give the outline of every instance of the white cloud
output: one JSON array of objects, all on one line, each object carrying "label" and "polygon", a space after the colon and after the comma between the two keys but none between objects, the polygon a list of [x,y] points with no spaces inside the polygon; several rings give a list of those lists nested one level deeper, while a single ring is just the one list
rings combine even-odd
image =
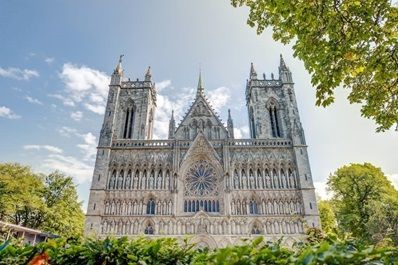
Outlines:
[{"label": "white cloud", "polygon": [[29,102],[33,104],[42,105],[44,104],[39,100],[35,98],[33,98],[29,96],[25,96],[25,99]]},{"label": "white cloud", "polygon": [[65,86],[64,96],[57,94],[52,96],[62,100],[65,105],[74,106],[80,102],[86,109],[98,114],[104,114],[104,112],[108,90],[108,85],[110,80],[109,76],[102,72],[85,66],[78,66],[68,63],[63,65],[62,71],[59,75]]},{"label": "white cloud", "polygon": [[239,128],[235,127],[234,130],[234,137],[237,139],[242,139],[249,138],[249,127],[247,126],[243,126],[241,127],[237,127]]},{"label": "white cloud", "polygon": [[213,108],[217,111],[218,111],[227,104],[231,96],[231,92],[229,88],[225,87],[219,87],[218,89],[212,90],[208,92],[208,98]]},{"label": "white cloud", "polygon": [[60,148],[50,145],[25,145],[24,144],[23,149],[28,150],[35,150],[39,151],[41,150],[45,150],[51,153],[54,153],[59,154],[63,153],[63,150]]},{"label": "white cloud", "polygon": [[[171,114],[174,109],[174,116],[177,123],[182,117],[189,106],[194,100],[195,92],[194,88],[186,87],[180,90],[179,93],[175,93],[176,96],[172,99],[170,94],[170,96],[163,94],[157,94],[157,106],[155,116],[154,134],[153,139],[166,139],[168,136],[168,132],[169,122]],[[159,83],[168,83],[168,86],[171,86],[171,80],[166,80]]]},{"label": "white cloud", "polygon": [[40,75],[39,74],[36,70],[28,69],[23,69],[11,67],[7,68],[7,69],[0,67],[0,77],[4,77],[9,78],[20,80],[28,80],[32,78],[33,77],[37,77]]},{"label": "white cloud", "polygon": [[84,158],[82,158],[86,161],[89,161],[94,159],[97,151],[96,146],[97,148],[97,140],[95,136],[90,132],[86,134],[78,135],[84,140],[84,144],[78,144],[77,147],[80,148],[84,155]]},{"label": "white cloud", "polygon": [[93,166],[85,163],[71,156],[65,156],[57,154],[50,154],[46,159],[45,157],[42,167],[50,171],[58,170],[72,177],[79,184],[90,180],[92,176],[93,170]]},{"label": "white cloud", "polygon": [[47,57],[47,59],[46,57],[44,61],[48,64],[49,64],[49,65],[53,63],[55,59],[52,57]]},{"label": "white cloud", "polygon": [[88,161],[94,161],[97,150],[97,139],[95,135],[93,133],[89,132],[85,134],[83,134],[79,133],[76,129],[64,126],[59,131],[59,133],[63,136],[68,137],[75,136],[79,138],[83,139],[84,143],[76,145],[82,151],[83,155],[84,155],[83,160]]},{"label": "white cloud", "polygon": [[78,121],[80,121],[82,119],[83,115],[84,114],[80,111],[74,111],[76,112],[72,112],[70,116],[73,120]]},{"label": "white cloud", "polygon": [[160,92],[165,88],[169,87],[171,84],[171,80],[164,80],[158,83],[156,83],[156,86],[157,92]]},{"label": "white cloud", "polygon": [[22,117],[16,114],[10,109],[4,106],[0,106],[0,117],[6,118],[9,119],[18,119]]}]

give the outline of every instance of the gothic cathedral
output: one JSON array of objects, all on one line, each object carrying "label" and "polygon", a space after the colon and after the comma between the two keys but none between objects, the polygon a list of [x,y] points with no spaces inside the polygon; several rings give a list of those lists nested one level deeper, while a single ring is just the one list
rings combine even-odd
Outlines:
[{"label": "gothic cathedral", "polygon": [[111,235],[132,237],[142,235],[153,237],[167,236],[181,238],[190,234],[194,242],[213,248],[239,243],[242,239],[262,235],[270,241],[283,237],[287,245],[303,238],[307,227],[321,227],[302,125],[300,121],[291,73],[281,55],[278,79],[258,77],[252,64],[246,87],[246,101],[250,133],[250,139],[235,139],[233,121],[229,111],[226,125],[222,123],[205,96],[205,91],[200,75],[195,99],[185,116],[177,126],[171,113],[168,139],[152,140],[156,102],[156,90],[149,67],[143,80],[125,81],[120,59],[111,77],[105,115],[99,141],[86,218],[85,233],[102,236]]}]

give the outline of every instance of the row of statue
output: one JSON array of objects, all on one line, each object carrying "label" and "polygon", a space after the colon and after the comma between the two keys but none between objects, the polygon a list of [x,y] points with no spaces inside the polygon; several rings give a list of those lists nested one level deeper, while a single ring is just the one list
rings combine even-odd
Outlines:
[{"label": "row of statue", "polygon": [[261,170],[259,169],[255,170],[249,169],[247,175],[247,170],[243,169],[235,169],[232,184],[233,189],[289,189],[293,189],[297,188],[297,180],[292,170],[290,169],[285,170],[283,169],[278,170],[274,169],[270,170],[266,169]]},{"label": "row of statue", "polygon": [[134,172],[131,170],[125,171],[123,170],[119,171],[113,170],[108,182],[108,189],[127,190],[133,189],[138,190],[168,190],[170,185],[170,171],[168,170],[164,171],[160,170],[159,171],[151,170],[138,170],[138,169]]},{"label": "row of statue", "polygon": [[171,215],[173,211],[173,202],[170,200],[163,200],[155,201],[153,198],[145,202],[142,200],[139,201],[135,200],[128,200],[130,201],[122,200],[105,200],[104,215],[122,215],[126,216],[131,215],[143,215],[148,214],[155,215]]},{"label": "row of statue", "polygon": [[101,228],[102,234],[131,235],[145,234],[166,235],[204,234],[221,235],[232,235],[269,234],[301,234],[304,230],[303,222],[299,219],[284,220],[272,219],[261,222],[254,222],[249,225],[245,221],[233,220],[230,221],[218,219],[212,220],[208,219],[192,220],[170,220],[160,221],[155,224],[153,222],[146,220],[142,220],[104,219],[101,224]]},{"label": "row of statue", "polygon": [[231,205],[231,215],[245,215],[249,214],[266,215],[295,215],[303,213],[302,205],[299,200],[293,201],[294,200],[289,201],[277,200],[263,200],[259,203],[253,199],[247,202],[246,200],[236,200],[232,200]]}]

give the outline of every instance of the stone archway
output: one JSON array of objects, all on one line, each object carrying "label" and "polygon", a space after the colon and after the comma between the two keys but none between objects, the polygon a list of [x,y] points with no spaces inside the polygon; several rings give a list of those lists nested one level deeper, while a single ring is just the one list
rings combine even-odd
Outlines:
[{"label": "stone archway", "polygon": [[214,249],[218,247],[217,243],[214,238],[208,235],[198,235],[193,238],[192,243],[196,245],[196,248],[205,248]]}]

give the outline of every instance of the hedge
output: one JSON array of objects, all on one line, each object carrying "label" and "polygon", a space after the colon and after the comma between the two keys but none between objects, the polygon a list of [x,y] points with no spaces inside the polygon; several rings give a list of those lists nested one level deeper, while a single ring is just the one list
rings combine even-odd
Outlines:
[{"label": "hedge", "polygon": [[31,265],[44,264],[60,265],[67,264],[96,264],[101,265],[146,264],[161,265],[176,264],[180,265],[187,264],[197,265],[206,264],[250,265],[255,264],[379,264],[398,264],[398,249],[394,247],[377,247],[363,244],[353,240],[341,240],[331,237],[309,244],[300,243],[290,248],[282,246],[281,241],[275,242],[265,242],[261,236],[256,239],[238,246],[230,246],[214,250],[198,249],[187,240],[182,244],[173,238],[149,239],[143,237],[132,240],[124,238],[107,238],[102,240],[93,238],[79,239],[55,239],[32,246],[10,241],[0,243],[0,264],[27,264]]}]

